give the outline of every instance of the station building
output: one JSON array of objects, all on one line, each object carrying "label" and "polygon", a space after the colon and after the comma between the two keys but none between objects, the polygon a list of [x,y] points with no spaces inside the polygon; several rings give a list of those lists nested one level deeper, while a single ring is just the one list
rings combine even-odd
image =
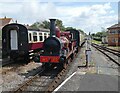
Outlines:
[{"label": "station building", "polygon": [[1,30],[4,25],[5,27],[5,25],[13,22],[13,19],[12,18],[8,18],[5,16],[4,18],[0,18],[0,28]]},{"label": "station building", "polygon": [[111,26],[112,27],[107,28],[108,30],[108,45],[111,46],[120,46],[120,23],[116,24]]}]

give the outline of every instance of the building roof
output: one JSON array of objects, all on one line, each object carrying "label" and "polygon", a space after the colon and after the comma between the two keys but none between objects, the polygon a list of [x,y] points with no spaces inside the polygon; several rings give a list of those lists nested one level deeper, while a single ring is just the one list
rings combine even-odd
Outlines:
[{"label": "building roof", "polygon": [[120,23],[116,24],[115,24],[108,28],[107,29],[119,28],[120,28]]},{"label": "building roof", "polygon": [[12,18],[8,18],[4,17],[5,18],[0,18],[0,28],[1,28],[7,24],[10,23],[11,19],[12,21]]}]

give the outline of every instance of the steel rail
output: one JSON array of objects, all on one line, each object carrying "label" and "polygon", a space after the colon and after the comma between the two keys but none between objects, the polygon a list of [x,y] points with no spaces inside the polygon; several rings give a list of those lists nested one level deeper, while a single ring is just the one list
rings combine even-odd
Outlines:
[{"label": "steel rail", "polygon": [[38,75],[43,73],[45,70],[46,69],[42,69],[41,71],[31,78],[23,83],[20,87],[13,89],[13,93],[20,93],[25,90],[28,85],[32,83],[32,81],[36,79]]},{"label": "steel rail", "polygon": [[[93,43],[91,44],[105,50],[106,51],[107,51],[119,57],[120,57],[120,52],[115,50],[113,50],[109,48],[104,47]],[[115,53],[116,52],[118,53]]]},{"label": "steel rail", "polygon": [[[114,59],[106,53],[103,51],[101,50],[106,50],[98,46],[95,46],[93,43],[92,46],[96,48],[98,50],[105,55],[111,60],[119,66],[120,66],[120,63],[119,63]],[[108,52],[109,52],[109,51],[108,50]]]}]

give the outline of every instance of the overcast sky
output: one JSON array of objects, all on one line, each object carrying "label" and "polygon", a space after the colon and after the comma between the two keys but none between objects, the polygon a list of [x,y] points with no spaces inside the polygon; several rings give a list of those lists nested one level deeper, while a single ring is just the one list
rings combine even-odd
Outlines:
[{"label": "overcast sky", "polygon": [[0,0],[0,17],[4,17],[5,16],[13,18],[14,20],[18,20],[19,23],[26,24],[32,24],[37,21],[47,20],[50,18],[56,18],[62,20],[65,27],[70,26],[75,27],[75,28],[84,30],[87,33],[91,32],[92,33],[96,32],[101,31],[101,27],[107,28],[108,27],[117,23],[118,23],[118,1],[120,0],[114,0],[114,3],[113,0],[102,0],[98,2],[99,1],[91,0],[52,0],[44,0],[44,2],[40,0],[22,0],[24,1],[16,0]]}]

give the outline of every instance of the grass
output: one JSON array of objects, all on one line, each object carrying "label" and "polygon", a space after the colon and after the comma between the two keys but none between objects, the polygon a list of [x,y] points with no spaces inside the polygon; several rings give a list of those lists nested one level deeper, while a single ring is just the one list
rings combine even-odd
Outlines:
[{"label": "grass", "polygon": [[119,50],[120,52],[120,46],[108,46],[108,48],[115,49],[115,50]]},{"label": "grass", "polygon": [[112,49],[119,50],[120,50],[120,46],[108,46],[108,44],[102,44],[101,41],[92,40],[92,43],[99,44],[107,47]]},{"label": "grass", "polygon": [[92,43],[99,44],[101,44],[101,41],[92,40]]}]

